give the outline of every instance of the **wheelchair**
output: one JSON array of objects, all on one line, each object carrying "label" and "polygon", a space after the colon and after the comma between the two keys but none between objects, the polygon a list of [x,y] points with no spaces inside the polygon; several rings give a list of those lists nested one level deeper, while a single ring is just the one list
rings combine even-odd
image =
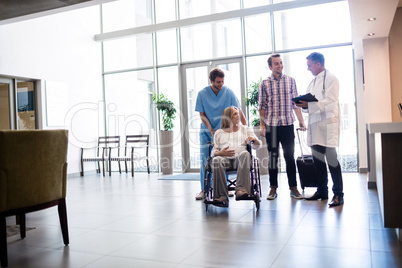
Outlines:
[{"label": "wheelchair", "polygon": [[[251,154],[250,171],[250,175],[251,185],[250,194],[237,201],[247,200],[251,200],[255,202],[255,206],[258,212],[260,207],[261,195],[261,185],[259,167],[259,159],[253,156],[252,151],[251,145],[247,144],[247,151]],[[208,142],[209,146],[209,156],[207,162],[205,166],[204,187],[204,203],[207,212],[209,205],[222,206],[222,203],[217,201],[213,200],[212,173],[212,160],[211,153],[213,145],[213,142]],[[227,183],[228,191],[235,191],[236,187],[236,182],[237,178],[229,179],[230,175],[237,174],[237,169],[226,170],[226,179]]]}]

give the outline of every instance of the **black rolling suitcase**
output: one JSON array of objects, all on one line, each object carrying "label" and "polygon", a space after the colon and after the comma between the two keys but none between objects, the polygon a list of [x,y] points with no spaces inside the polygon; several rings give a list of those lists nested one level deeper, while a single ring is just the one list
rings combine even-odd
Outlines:
[{"label": "black rolling suitcase", "polygon": [[301,141],[299,135],[299,129],[297,129],[297,134],[300,146],[301,152],[301,156],[297,157],[296,163],[299,175],[301,187],[302,187],[303,191],[305,187],[317,187],[317,176],[314,164],[312,155],[304,155],[302,149]]}]

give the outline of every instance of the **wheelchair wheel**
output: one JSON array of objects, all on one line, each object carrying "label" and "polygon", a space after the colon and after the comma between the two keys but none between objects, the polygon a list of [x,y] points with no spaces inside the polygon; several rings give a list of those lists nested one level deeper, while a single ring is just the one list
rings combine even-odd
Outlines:
[{"label": "wheelchair wheel", "polygon": [[212,199],[212,192],[213,190],[211,186],[212,176],[212,174],[210,166],[210,158],[207,163],[205,168],[204,185],[204,201],[206,212],[208,212],[208,206],[210,203]]},{"label": "wheelchair wheel", "polygon": [[260,205],[260,197],[257,193],[257,195],[255,195],[255,199],[254,200],[256,207],[257,211],[259,211]]}]

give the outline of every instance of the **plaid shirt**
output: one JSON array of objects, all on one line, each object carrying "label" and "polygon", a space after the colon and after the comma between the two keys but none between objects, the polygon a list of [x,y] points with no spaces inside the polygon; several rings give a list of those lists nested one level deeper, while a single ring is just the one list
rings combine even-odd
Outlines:
[{"label": "plaid shirt", "polygon": [[298,96],[295,79],[289,76],[283,74],[279,81],[272,75],[265,80],[262,81],[259,87],[258,96],[258,110],[265,110],[265,124],[269,126],[285,126],[292,125],[295,120],[293,109],[297,108],[291,99]]}]

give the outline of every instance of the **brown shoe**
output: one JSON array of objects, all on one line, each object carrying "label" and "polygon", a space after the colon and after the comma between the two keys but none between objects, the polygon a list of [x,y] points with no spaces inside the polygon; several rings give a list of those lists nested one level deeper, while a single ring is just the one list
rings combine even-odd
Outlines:
[{"label": "brown shoe", "polygon": [[305,197],[301,194],[300,193],[295,185],[294,187],[292,187],[290,192],[290,196],[296,199],[301,199]]},{"label": "brown shoe", "polygon": [[271,188],[269,193],[267,197],[267,200],[275,200],[273,199],[277,198],[278,194],[276,192],[276,188]]}]

